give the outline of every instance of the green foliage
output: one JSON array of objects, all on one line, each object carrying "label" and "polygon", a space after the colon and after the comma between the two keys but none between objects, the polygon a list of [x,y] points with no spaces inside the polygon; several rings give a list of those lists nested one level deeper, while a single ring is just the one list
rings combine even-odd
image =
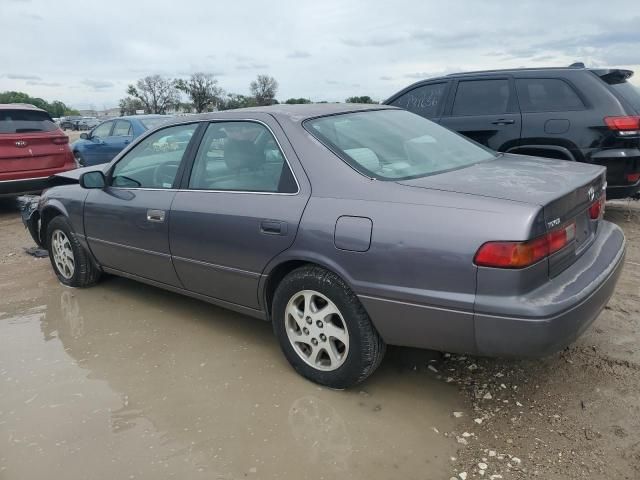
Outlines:
[{"label": "green foliage", "polygon": [[369,96],[364,95],[366,96],[355,96],[349,97],[344,101],[347,103],[352,103],[371,104],[375,104],[379,103],[375,101]]},{"label": "green foliage", "polygon": [[191,100],[193,107],[197,113],[202,113],[218,105],[224,92],[218,85],[218,80],[211,74],[198,72],[191,75],[188,80],[180,79],[175,79],[175,85],[177,89],[187,94]]},{"label": "green foliage", "polygon": [[176,88],[175,81],[168,79],[156,74],[139,79],[135,85],[129,85],[127,91],[128,95],[139,100],[144,106],[145,112],[157,114],[165,114],[167,110],[179,104],[180,100],[178,89]]},{"label": "green foliage", "polygon": [[302,98],[290,98],[285,101],[286,104],[308,104],[312,103],[310,99]]},{"label": "green foliage", "polygon": [[6,91],[1,93],[0,94],[0,103],[18,103],[31,104],[48,112],[51,116],[56,118],[64,116],[75,115],[79,115],[79,112],[66,106],[62,101],[55,100],[50,103],[41,98],[29,96],[26,92]]},{"label": "green foliage", "polygon": [[278,88],[278,83],[275,78],[267,75],[258,75],[255,80],[251,82],[250,87],[251,92],[255,99],[258,105],[262,106],[267,105],[272,105],[278,103],[275,99]]},{"label": "green foliage", "polygon": [[137,110],[145,110],[145,114],[146,112],[144,105],[139,99],[128,96],[124,98],[119,101],[120,115],[135,115]]},{"label": "green foliage", "polygon": [[220,99],[220,103],[218,105],[218,110],[226,110],[256,106],[257,104],[255,97],[248,96],[237,94],[230,93]]}]

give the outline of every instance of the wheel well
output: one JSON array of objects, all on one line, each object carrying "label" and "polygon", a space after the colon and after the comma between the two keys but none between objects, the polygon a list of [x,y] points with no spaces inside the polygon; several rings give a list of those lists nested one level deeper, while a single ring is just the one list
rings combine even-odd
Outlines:
[{"label": "wheel well", "polygon": [[48,223],[54,218],[59,215],[63,215],[61,211],[54,207],[47,207],[41,212],[40,222],[40,226],[39,235],[41,243],[44,247],[47,247],[47,241],[46,234]]},{"label": "wheel well", "polygon": [[566,153],[559,149],[550,148],[530,147],[523,147],[521,148],[514,148],[509,150],[509,153],[524,155],[537,156],[547,158],[551,158],[556,159],[573,161],[575,159],[572,158],[570,153]]},{"label": "wheel well", "polygon": [[303,266],[314,266],[322,268],[338,275],[336,272],[325,266],[317,263],[301,260],[289,260],[278,265],[270,272],[265,285],[263,297],[265,301],[265,310],[267,313],[267,318],[271,320],[273,298],[276,290],[281,281],[291,272],[296,269]]}]

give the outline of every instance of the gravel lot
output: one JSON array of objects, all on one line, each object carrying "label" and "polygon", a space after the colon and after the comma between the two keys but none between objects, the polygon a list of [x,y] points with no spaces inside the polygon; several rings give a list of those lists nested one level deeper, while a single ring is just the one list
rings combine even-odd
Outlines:
[{"label": "gravel lot", "polygon": [[64,289],[55,279],[48,261],[27,255],[23,249],[33,245],[12,202],[0,202],[0,453],[0,479],[45,478],[85,479],[144,478],[270,479],[274,478],[489,479],[640,479],[640,209],[637,203],[608,204],[606,218],[624,228],[628,242],[626,265],[614,297],[597,321],[575,345],[552,357],[535,361],[497,360],[396,348],[391,349],[380,370],[359,388],[339,393],[305,382],[288,367],[267,324],[199,302],[119,278],[109,278],[91,290]]}]

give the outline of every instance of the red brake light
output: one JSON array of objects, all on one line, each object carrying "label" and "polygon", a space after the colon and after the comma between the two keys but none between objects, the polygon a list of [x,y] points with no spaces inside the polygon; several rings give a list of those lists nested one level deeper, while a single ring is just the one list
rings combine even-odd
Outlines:
[{"label": "red brake light", "polygon": [[630,173],[626,174],[626,178],[629,183],[636,183],[639,179],[640,181],[640,172],[635,172],[637,173]]},{"label": "red brake light", "polygon": [[640,130],[640,116],[619,116],[617,117],[604,117],[605,124],[612,130],[621,131],[636,131]]},{"label": "red brake light", "polygon": [[589,215],[592,220],[596,220],[600,218],[604,215],[606,196],[604,190],[599,199],[592,203],[589,209]]},{"label": "red brake light", "polygon": [[52,139],[53,143],[59,145],[68,144],[69,140],[69,137],[67,136],[62,136],[60,137],[55,137]]},{"label": "red brake light", "polygon": [[523,268],[532,265],[567,246],[575,237],[576,226],[574,221],[535,239],[524,242],[488,242],[481,246],[474,258],[474,263],[479,266],[499,268]]}]

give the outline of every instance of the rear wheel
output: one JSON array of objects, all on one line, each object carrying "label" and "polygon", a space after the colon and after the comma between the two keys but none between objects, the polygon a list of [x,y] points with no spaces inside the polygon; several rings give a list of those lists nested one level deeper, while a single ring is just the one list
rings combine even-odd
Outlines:
[{"label": "rear wheel", "polygon": [[99,280],[100,272],[97,267],[93,264],[84,248],[79,242],[67,219],[62,216],[57,216],[50,221],[47,227],[47,245],[50,259],[53,269],[62,284],[73,287],[87,287],[93,285]]},{"label": "rear wheel", "polygon": [[375,371],[384,356],[385,346],[357,297],[340,277],[331,272],[317,266],[306,266],[293,271],[282,280],[275,293],[273,304],[273,327],[284,354],[295,370],[303,376],[317,383],[339,389],[350,387],[362,381]]}]

